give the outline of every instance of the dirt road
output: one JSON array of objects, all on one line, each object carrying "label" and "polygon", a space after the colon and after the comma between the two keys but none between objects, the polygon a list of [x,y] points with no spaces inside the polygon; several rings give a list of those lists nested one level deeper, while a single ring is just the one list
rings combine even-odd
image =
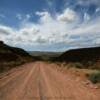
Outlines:
[{"label": "dirt road", "polygon": [[1,76],[0,79],[0,100],[100,100],[100,90],[96,89],[91,89],[87,87],[81,82],[75,78],[71,77],[72,76],[68,74],[64,74],[58,71],[54,68],[53,67],[54,65],[43,62],[37,62],[35,63],[27,64],[22,67],[16,68],[18,69],[13,69],[13,70],[8,72],[8,73]]}]

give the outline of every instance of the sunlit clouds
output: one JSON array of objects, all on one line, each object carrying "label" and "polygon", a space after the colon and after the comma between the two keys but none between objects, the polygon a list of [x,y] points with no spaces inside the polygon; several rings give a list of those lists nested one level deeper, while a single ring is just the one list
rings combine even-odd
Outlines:
[{"label": "sunlit clouds", "polygon": [[[75,47],[80,47],[95,46],[100,44],[100,17],[99,15],[94,17],[94,19],[88,12],[84,12],[83,16],[83,20],[82,18],[80,14],[81,13],[79,13],[70,7],[66,7],[60,12],[54,12],[56,13],[52,15],[48,10],[43,10],[34,12],[35,14],[38,18],[37,22],[33,22],[29,20],[29,19],[34,16],[31,14],[27,14],[23,17],[21,14],[17,14],[16,17],[20,22],[19,28],[15,28],[1,24],[0,27],[0,40],[2,40],[11,45],[16,46],[20,45],[20,47],[24,45],[24,48],[27,49],[26,47],[29,46],[33,47],[31,46],[42,45],[40,46],[46,45],[50,45],[50,46],[54,44],[56,47],[56,44],[64,44],[64,48],[66,45],[66,49],[68,49],[67,46],[67,44],[70,48]],[[90,4],[89,0],[77,0],[79,4],[82,4],[82,2],[86,2],[86,4]],[[99,13],[100,9],[98,6],[95,11],[95,13]],[[99,2],[98,0],[94,1],[95,0],[91,0],[91,4],[92,2],[94,3]],[[58,51],[63,49],[59,48]],[[48,1],[50,4],[51,6],[51,2]]]}]

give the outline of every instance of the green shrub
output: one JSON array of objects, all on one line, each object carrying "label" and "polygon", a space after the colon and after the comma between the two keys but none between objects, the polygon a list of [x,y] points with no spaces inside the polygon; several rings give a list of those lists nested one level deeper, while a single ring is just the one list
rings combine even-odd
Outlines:
[{"label": "green shrub", "polygon": [[96,83],[100,83],[100,71],[96,72],[93,72],[87,75],[88,79],[93,83],[95,84]]},{"label": "green shrub", "polygon": [[77,62],[78,63],[71,63],[67,64],[67,67],[69,68],[73,67],[71,68],[83,68],[83,65],[82,64]]},{"label": "green shrub", "polygon": [[75,65],[75,68],[83,68],[83,65],[80,63],[75,63],[74,67]]}]

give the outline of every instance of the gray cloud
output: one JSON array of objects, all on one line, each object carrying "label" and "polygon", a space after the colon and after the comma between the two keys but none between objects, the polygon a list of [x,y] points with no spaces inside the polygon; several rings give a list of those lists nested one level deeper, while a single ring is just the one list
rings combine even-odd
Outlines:
[{"label": "gray cloud", "polygon": [[12,33],[14,30],[11,28],[6,26],[0,25],[0,34],[4,35],[8,35]]},{"label": "gray cloud", "polygon": [[7,31],[8,30],[0,29],[0,34],[5,35],[9,35],[11,33]]}]

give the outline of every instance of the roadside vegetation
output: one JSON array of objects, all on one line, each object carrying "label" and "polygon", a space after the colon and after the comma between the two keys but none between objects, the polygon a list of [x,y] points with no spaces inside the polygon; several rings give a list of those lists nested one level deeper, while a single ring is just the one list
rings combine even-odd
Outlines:
[{"label": "roadside vegetation", "polygon": [[92,63],[88,63],[85,65],[81,63],[69,63],[67,67],[70,68],[75,67],[73,68],[83,69],[87,69],[87,71],[86,75],[87,79],[91,81],[92,83],[97,84],[95,83],[100,83],[100,66],[97,64],[98,65],[94,64],[92,66]]},{"label": "roadside vegetation", "polygon": [[59,63],[61,62],[56,62],[56,64],[60,67],[64,67],[68,69],[74,69],[72,68],[76,69],[76,73],[77,71],[78,70],[81,75],[81,72],[84,73],[85,77],[94,84],[98,84],[99,83],[100,85],[100,71],[99,67],[100,69],[99,64],[94,64],[91,62],[86,63],[88,64],[84,64],[77,62],[71,63],[73,62],[65,63],[67,62]]},{"label": "roadside vegetation", "polygon": [[91,72],[87,74],[86,75],[89,80],[93,83],[96,84],[96,83],[100,83],[100,69],[99,71],[97,70],[92,72]]}]

